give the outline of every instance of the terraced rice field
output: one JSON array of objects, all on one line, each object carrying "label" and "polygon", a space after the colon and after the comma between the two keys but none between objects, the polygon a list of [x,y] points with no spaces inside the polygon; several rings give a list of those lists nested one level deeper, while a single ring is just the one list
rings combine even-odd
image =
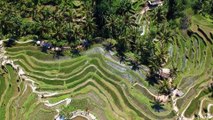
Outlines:
[{"label": "terraced rice field", "polygon": [[[194,26],[190,35],[186,37],[179,35],[173,37],[174,42],[171,45],[169,61],[165,67],[171,68],[173,66],[177,67],[178,73],[173,83],[185,94],[180,97],[169,98],[171,102],[164,103],[163,111],[157,112],[152,108],[154,100],[158,92],[156,88],[148,84],[144,77],[147,73],[142,70],[140,72],[131,70],[128,66],[120,64],[114,60],[110,54],[98,47],[92,48],[79,57],[60,60],[53,59],[52,55],[43,53],[35,46],[30,43],[20,44],[10,48],[5,48],[6,52],[4,56],[13,61],[14,65],[18,65],[20,69],[14,69],[14,66],[9,63],[1,67],[0,86],[0,119],[4,119],[8,120],[15,119],[21,119],[52,120],[59,113],[64,115],[77,110],[89,110],[97,119],[104,120],[112,120],[125,119],[130,120],[153,119],[177,119],[178,117],[191,118],[196,114],[200,117],[204,117],[204,113],[201,109],[201,115],[199,114],[200,108],[209,106],[212,100],[211,93],[207,87],[212,78],[213,72],[213,60],[212,56],[213,52],[213,40],[209,35],[212,31],[207,32],[200,27]],[[210,101],[205,104],[199,105],[204,98]],[[18,71],[22,69],[25,75],[19,75]],[[210,107],[210,113],[212,116],[212,107]],[[136,81],[139,85],[133,85]],[[173,110],[176,106],[178,110]]]}]

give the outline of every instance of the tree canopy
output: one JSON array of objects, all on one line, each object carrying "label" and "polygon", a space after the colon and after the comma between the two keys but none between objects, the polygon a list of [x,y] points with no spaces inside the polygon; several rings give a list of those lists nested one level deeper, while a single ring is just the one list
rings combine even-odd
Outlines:
[{"label": "tree canopy", "polygon": [[[128,57],[126,53],[135,54],[137,63],[140,64],[145,64],[151,66],[160,66],[165,60],[161,57],[168,53],[163,49],[157,49],[162,51],[157,51],[156,45],[152,40],[156,38],[160,40],[161,44],[160,48],[165,48],[166,44],[171,41],[171,38],[174,34],[174,30],[178,28],[185,30],[190,26],[190,20],[184,11],[188,8],[192,8],[195,13],[213,16],[213,0],[197,0],[193,1],[187,0],[164,0],[164,7],[156,7],[153,12],[148,14],[148,18],[146,18],[150,23],[149,31],[146,35],[142,36],[140,32],[140,28],[142,24],[137,22],[138,14],[146,3],[146,1],[138,1],[134,2],[130,0],[20,0],[0,0],[0,7],[0,38],[11,38],[18,39],[24,36],[30,36],[32,39],[45,40],[56,46],[69,46],[73,48],[81,44],[83,39],[86,39],[88,43],[95,43],[95,38],[100,38],[109,43],[109,48],[117,51],[118,55],[124,55],[124,57]],[[128,59],[134,63],[135,59]],[[176,22],[180,19],[180,23]]]}]

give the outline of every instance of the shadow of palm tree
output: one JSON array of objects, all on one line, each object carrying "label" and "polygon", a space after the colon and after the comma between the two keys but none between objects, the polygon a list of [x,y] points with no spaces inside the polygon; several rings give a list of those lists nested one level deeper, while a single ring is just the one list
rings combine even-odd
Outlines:
[{"label": "shadow of palm tree", "polygon": [[117,51],[118,59],[119,57],[120,63],[127,61],[126,60],[126,56],[122,53],[124,52]]},{"label": "shadow of palm tree", "polygon": [[13,38],[9,38],[9,40],[4,43],[6,43],[6,47],[13,47],[11,46],[15,45],[15,39]]},{"label": "shadow of palm tree", "polygon": [[146,80],[148,81],[149,85],[155,86],[154,85],[159,83],[159,75],[154,73],[151,73],[151,74],[147,76]]},{"label": "shadow of palm tree", "polygon": [[70,51],[72,54],[72,56],[80,56],[81,55],[79,50],[78,49],[74,49]]},{"label": "shadow of palm tree", "polygon": [[55,51],[53,55],[53,58],[59,59],[61,59],[59,58],[64,56],[63,51]]},{"label": "shadow of palm tree", "polygon": [[135,70],[133,71],[139,70],[139,66],[140,64],[136,61],[131,61],[130,64],[132,66],[132,70]]},{"label": "shadow of palm tree", "polygon": [[44,46],[41,47],[41,52],[47,53],[48,47]]},{"label": "shadow of palm tree", "polygon": [[152,108],[153,109],[157,112],[161,112],[165,110],[164,106],[165,105],[160,102],[162,101],[157,100],[153,101],[150,101],[150,103],[154,104],[151,106]]},{"label": "shadow of palm tree", "polygon": [[108,51],[112,50],[113,47],[112,46],[107,44],[103,44],[104,47],[106,51]]},{"label": "shadow of palm tree", "polygon": [[208,90],[209,90],[211,94],[210,97],[213,97],[213,83],[210,83],[209,88],[208,86]]}]

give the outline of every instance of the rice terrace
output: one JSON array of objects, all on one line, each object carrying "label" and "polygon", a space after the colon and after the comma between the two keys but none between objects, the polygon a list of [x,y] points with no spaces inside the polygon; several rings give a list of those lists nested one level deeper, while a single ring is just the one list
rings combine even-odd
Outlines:
[{"label": "rice terrace", "polygon": [[213,118],[213,0],[91,0],[0,0],[0,111],[0,120],[212,120]]}]

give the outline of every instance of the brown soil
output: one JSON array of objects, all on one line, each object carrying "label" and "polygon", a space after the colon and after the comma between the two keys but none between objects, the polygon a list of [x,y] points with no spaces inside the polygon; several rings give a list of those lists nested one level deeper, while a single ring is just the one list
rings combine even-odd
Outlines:
[{"label": "brown soil", "polygon": [[72,119],[73,120],[87,120],[87,118],[80,116],[78,116]]}]

